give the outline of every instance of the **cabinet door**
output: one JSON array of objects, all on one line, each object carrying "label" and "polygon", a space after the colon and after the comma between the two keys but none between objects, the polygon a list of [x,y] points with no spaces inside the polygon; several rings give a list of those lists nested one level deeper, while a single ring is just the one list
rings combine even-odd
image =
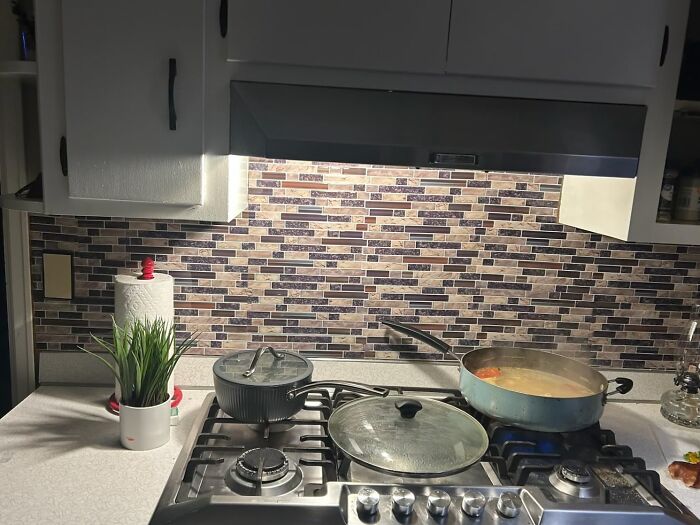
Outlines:
[{"label": "cabinet door", "polygon": [[70,197],[190,205],[202,205],[202,193],[204,34],[203,2],[192,0],[63,0],[62,8],[68,173]]},{"label": "cabinet door", "polygon": [[[448,72],[473,76],[647,87],[654,87],[659,66],[664,35],[666,0],[453,0],[447,68]],[[671,28],[680,31],[684,28]]]},{"label": "cabinet door", "polygon": [[233,61],[393,71],[444,73],[451,0],[254,0],[232,0],[229,4],[229,59]]}]

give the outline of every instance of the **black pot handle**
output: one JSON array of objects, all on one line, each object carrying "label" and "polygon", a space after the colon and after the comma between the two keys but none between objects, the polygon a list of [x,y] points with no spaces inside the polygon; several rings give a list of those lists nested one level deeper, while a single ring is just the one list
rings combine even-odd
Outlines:
[{"label": "black pot handle", "polygon": [[436,349],[453,357],[460,362],[460,358],[451,350],[451,346],[446,342],[439,339],[431,334],[419,329],[395,321],[387,320],[381,320],[381,323],[397,331],[414,338]]},{"label": "black pot handle", "polygon": [[423,406],[418,400],[410,399],[406,399],[404,400],[398,400],[395,402],[395,406],[400,412],[402,418],[410,419],[414,418],[417,413],[422,410]]},{"label": "black pot handle", "polygon": [[367,395],[385,397],[389,394],[389,390],[385,388],[358,383],[342,381],[318,381],[308,383],[300,387],[291,389],[287,393],[287,399],[291,400],[305,393],[323,388],[334,388]]},{"label": "black pot handle", "polygon": [[612,391],[607,392],[605,395],[606,398],[612,395],[619,394],[626,394],[632,390],[634,384],[632,379],[627,378],[619,377],[608,381],[608,383],[615,383],[618,385],[616,389]]},{"label": "black pot handle", "polygon": [[250,377],[255,371],[258,362],[263,353],[270,351],[276,360],[282,359],[284,358],[284,354],[277,352],[273,347],[268,346],[266,347],[260,347],[256,352],[250,364],[248,369],[243,373],[243,377]]}]

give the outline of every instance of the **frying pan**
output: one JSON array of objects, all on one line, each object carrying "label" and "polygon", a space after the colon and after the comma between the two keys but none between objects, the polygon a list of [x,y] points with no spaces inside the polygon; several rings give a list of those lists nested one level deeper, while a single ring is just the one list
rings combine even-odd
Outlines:
[{"label": "frying pan", "polygon": [[[596,370],[578,361],[540,350],[502,347],[484,347],[469,352],[461,358],[453,353],[449,344],[426,332],[395,321],[385,320],[381,322],[397,331],[421,341],[438,350],[454,357],[460,364],[460,390],[471,406],[494,419],[531,430],[550,432],[567,432],[579,430],[597,423],[602,415],[608,396],[615,394],[625,394],[632,389],[633,383],[631,379],[621,377],[609,380]],[[548,397],[522,393],[484,381],[475,375],[476,370],[487,367],[517,367],[550,373],[573,381],[587,388],[593,394],[577,397]],[[619,385],[613,391],[608,391],[609,382]]]}]

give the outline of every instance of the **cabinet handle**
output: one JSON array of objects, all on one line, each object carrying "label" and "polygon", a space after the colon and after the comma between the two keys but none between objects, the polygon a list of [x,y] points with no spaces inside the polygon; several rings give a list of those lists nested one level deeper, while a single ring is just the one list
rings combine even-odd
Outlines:
[{"label": "cabinet handle", "polygon": [[664,66],[668,49],[669,42],[670,30],[668,25],[666,25],[664,31],[661,53],[660,62],[660,67]]},{"label": "cabinet handle", "polygon": [[67,161],[67,152],[66,137],[62,136],[60,140],[59,149],[59,154],[61,169],[63,176],[68,176]]},{"label": "cabinet handle", "polygon": [[220,0],[219,19],[220,33],[223,39],[226,37],[228,28],[228,0]]},{"label": "cabinet handle", "polygon": [[175,58],[169,58],[169,69],[168,92],[169,120],[169,130],[176,130],[176,125],[177,117],[175,107],[174,93],[175,79],[177,72],[177,64]]}]

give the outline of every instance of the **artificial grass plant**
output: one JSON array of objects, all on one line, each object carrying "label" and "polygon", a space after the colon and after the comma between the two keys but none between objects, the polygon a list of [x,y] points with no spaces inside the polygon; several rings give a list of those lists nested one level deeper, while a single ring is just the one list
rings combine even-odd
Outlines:
[{"label": "artificial grass plant", "polygon": [[[180,357],[196,343],[196,336],[187,338],[179,343],[175,343],[175,330],[173,326],[159,318],[152,321],[136,321],[124,328],[119,327],[113,319],[113,339],[109,341],[91,334],[93,340],[114,358],[114,365],[98,353],[82,348],[83,351],[96,357],[109,367],[121,387],[121,397],[120,401],[123,405],[135,407],[146,407],[159,405],[168,399],[168,381]],[[171,356],[170,349],[174,349]]]}]

